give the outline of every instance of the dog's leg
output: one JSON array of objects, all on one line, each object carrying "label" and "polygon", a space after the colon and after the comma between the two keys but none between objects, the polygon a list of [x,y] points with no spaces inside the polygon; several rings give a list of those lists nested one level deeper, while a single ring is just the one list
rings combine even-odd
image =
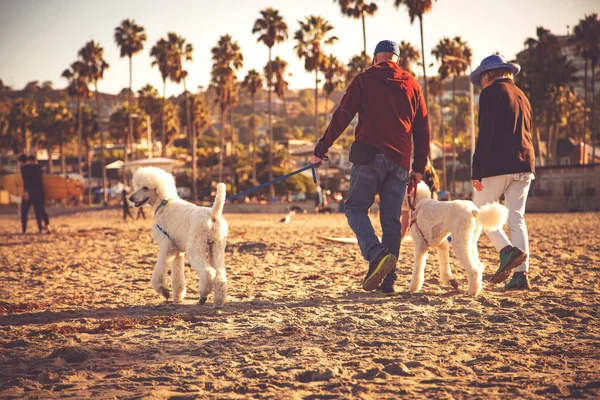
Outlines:
[{"label": "dog's leg", "polygon": [[472,235],[474,230],[472,226],[467,229],[460,229],[457,235],[453,235],[453,245],[455,252],[455,254],[461,264],[465,267],[468,279],[468,293],[473,296],[477,296],[480,292],[482,288],[482,273],[478,264],[474,261],[472,251],[473,239]]},{"label": "dog's leg", "polygon": [[215,271],[208,263],[206,258],[207,248],[207,244],[203,238],[197,241],[194,245],[194,247],[187,252],[192,268],[199,274],[199,304],[203,305],[206,302],[208,295],[212,290],[215,277]]},{"label": "dog's leg", "polygon": [[473,235],[473,244],[471,248],[473,260],[477,265],[482,275],[485,270],[485,265],[481,262],[478,251],[478,240],[480,236],[482,231],[482,226],[478,225]]},{"label": "dog's leg", "polygon": [[225,240],[214,242],[210,247],[210,260],[212,265],[216,271],[216,278],[214,284],[214,308],[221,308],[225,304],[227,295],[227,281],[225,263]]},{"label": "dog's leg", "polygon": [[449,253],[449,248],[450,246],[447,240],[443,240],[443,242],[437,247],[439,260],[439,264],[440,280],[443,285],[448,285],[452,286],[455,290],[458,289],[458,283],[452,273],[451,269]]},{"label": "dog's leg", "polygon": [[167,249],[160,249],[156,265],[152,275],[152,286],[156,292],[168,299],[170,293],[166,286],[166,280],[167,268],[170,264],[174,257],[168,253]]},{"label": "dog's leg", "polygon": [[186,282],[184,264],[184,253],[177,253],[172,263],[172,278],[173,300],[176,303],[181,303],[185,297],[186,293]]},{"label": "dog's leg", "polygon": [[420,235],[420,233],[415,229],[411,227],[411,237],[413,238],[414,248],[414,267],[409,289],[410,292],[413,293],[421,290],[424,280],[424,272],[428,251],[428,246]]}]

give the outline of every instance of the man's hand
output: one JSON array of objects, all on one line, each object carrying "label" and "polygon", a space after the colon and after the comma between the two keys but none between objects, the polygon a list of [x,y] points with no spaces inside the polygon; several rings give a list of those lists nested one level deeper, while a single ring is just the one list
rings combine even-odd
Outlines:
[{"label": "man's hand", "polygon": [[322,161],[322,159],[317,157],[314,155],[312,155],[310,160],[309,163],[312,164],[320,164]]},{"label": "man's hand", "polygon": [[481,192],[483,190],[483,186],[481,181],[479,180],[472,180],[472,183],[475,190]]},{"label": "man's hand", "polygon": [[28,192],[24,192],[22,198],[23,196],[23,200],[28,201],[29,201],[30,196],[29,196]]},{"label": "man's hand", "polygon": [[414,171],[411,171],[409,178],[409,181],[414,180],[415,182],[415,184],[417,184],[421,181],[422,177],[422,174]]}]

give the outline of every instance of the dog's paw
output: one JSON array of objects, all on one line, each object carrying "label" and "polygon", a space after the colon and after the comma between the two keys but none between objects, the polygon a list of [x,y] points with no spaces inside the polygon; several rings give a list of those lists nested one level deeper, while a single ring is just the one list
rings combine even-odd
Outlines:
[{"label": "dog's paw", "polygon": [[160,289],[160,294],[167,299],[168,299],[170,295],[170,291],[166,288],[164,288],[164,287]]},{"label": "dog's paw", "polygon": [[451,288],[454,288],[454,290],[458,290],[459,286],[459,284],[457,280],[453,278],[449,281],[449,285],[453,287]]},{"label": "dog's paw", "polygon": [[206,303],[207,299],[207,297],[200,297],[199,302],[200,305],[204,305]]}]

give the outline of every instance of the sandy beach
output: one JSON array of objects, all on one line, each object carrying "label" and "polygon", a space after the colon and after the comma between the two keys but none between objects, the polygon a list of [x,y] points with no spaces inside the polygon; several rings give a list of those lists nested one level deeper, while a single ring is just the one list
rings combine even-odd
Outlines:
[{"label": "sandy beach", "polygon": [[[360,283],[367,269],[356,244],[340,244],[319,240],[317,235],[352,237],[344,215],[296,215],[289,224],[277,224],[281,214],[225,214],[231,228],[226,255],[229,284],[228,300],[223,310],[212,309],[212,295],[206,305],[198,305],[198,275],[186,266],[187,296],[183,304],[166,303],[151,287],[150,280],[158,249],[150,237],[151,220],[124,223],[115,209],[56,217],[51,221],[52,235],[22,234],[15,216],[0,215],[0,398],[175,398],[283,398],[287,399],[358,398],[365,399],[402,398],[600,398],[600,213],[526,215],[531,241],[531,292],[504,292],[502,286],[485,283],[482,295],[473,299],[466,294],[466,274],[453,257],[453,268],[461,286],[458,292],[438,285],[437,254],[430,253],[423,292],[414,295],[407,292],[412,266],[412,243],[403,244],[398,268],[397,297],[387,298],[360,290]],[[484,236],[478,242],[482,261],[487,266],[484,280],[489,280],[497,263],[497,253]],[[30,230],[37,230],[30,219]]]}]

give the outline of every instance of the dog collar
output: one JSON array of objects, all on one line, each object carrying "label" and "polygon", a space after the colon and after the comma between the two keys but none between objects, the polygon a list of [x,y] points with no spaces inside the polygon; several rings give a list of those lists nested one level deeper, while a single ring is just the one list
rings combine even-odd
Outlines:
[{"label": "dog collar", "polygon": [[166,199],[162,201],[159,205],[154,213],[155,216],[161,208],[165,206],[168,202],[170,200],[166,200]]}]

